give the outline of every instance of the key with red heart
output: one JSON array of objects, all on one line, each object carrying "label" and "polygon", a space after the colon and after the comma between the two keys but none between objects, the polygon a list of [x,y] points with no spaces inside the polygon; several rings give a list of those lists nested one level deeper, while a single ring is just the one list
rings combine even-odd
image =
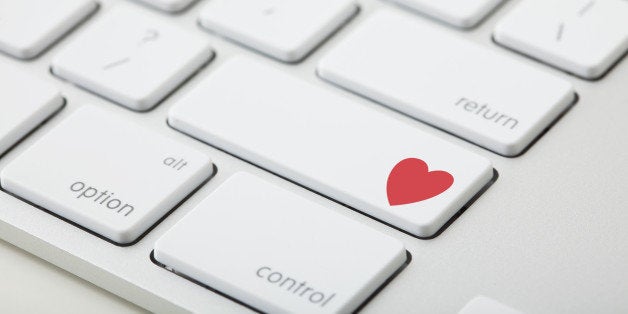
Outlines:
[{"label": "key with red heart", "polygon": [[490,182],[493,176],[493,168],[489,160],[414,127],[382,114],[341,95],[299,80],[279,71],[246,58],[234,58],[212,74],[184,99],[173,107],[169,116],[170,125],[182,131],[320,193],[419,237],[431,237],[484,187]]}]

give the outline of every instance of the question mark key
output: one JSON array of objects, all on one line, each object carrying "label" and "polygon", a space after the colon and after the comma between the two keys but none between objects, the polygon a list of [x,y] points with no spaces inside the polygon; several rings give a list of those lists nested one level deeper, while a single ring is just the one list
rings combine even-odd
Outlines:
[{"label": "question mark key", "polygon": [[126,4],[120,3],[113,8],[78,36],[56,55],[52,62],[52,73],[103,97],[136,111],[145,111],[154,107],[191,75],[212,58],[213,52],[205,37],[169,24],[154,13],[138,11]]}]

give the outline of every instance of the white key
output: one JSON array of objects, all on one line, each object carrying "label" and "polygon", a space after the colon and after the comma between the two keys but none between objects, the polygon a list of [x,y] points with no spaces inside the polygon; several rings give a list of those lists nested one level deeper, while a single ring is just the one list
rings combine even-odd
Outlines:
[{"label": "white key", "polygon": [[440,0],[436,1],[432,0],[390,0],[412,9],[455,26],[465,28],[469,28],[475,26],[493,10],[503,0]]},{"label": "white key", "polygon": [[17,58],[27,59],[35,57],[84,19],[97,8],[97,2],[90,0],[0,0],[0,50]]},{"label": "white key", "polygon": [[397,12],[383,11],[375,15],[363,23],[320,61],[317,71],[322,78],[365,96],[501,154],[511,156],[520,154],[553,121],[574,101],[575,94],[570,83],[520,63],[473,43],[460,39],[430,23]]},{"label": "white key", "polygon": [[624,0],[523,0],[499,22],[495,28],[494,37],[498,43],[516,50],[586,79],[593,79],[598,78],[608,71],[611,66],[628,50],[628,1]]},{"label": "white key", "polygon": [[236,173],[156,242],[154,252],[156,260],[177,271],[265,312],[272,313],[351,313],[406,261],[406,253],[401,242],[333,212],[324,207],[246,173]]},{"label": "white key", "polygon": [[461,309],[457,314],[523,314],[523,313],[513,309],[497,301],[487,297],[481,295],[474,298]]},{"label": "white key", "polygon": [[52,63],[52,69],[55,74],[104,97],[117,102],[134,110],[149,110],[212,57],[212,52],[206,40],[203,36],[166,24],[162,19],[143,10],[125,5],[118,5],[82,33],[56,56]]},{"label": "white key", "polygon": [[283,61],[294,62],[301,60],[314,48],[358,11],[354,0],[213,0],[208,2],[202,11],[200,17],[201,25],[212,31]]},{"label": "white key", "polygon": [[168,120],[173,127],[328,196],[416,235],[424,237],[431,236],[483,187],[492,179],[493,169],[488,160],[397,121],[336,94],[297,79],[272,68],[244,58],[237,58],[218,69],[171,109]]},{"label": "white key", "polygon": [[173,13],[175,12],[179,12],[185,9],[196,0],[137,0],[152,6],[161,10]]},{"label": "white key", "polygon": [[59,91],[47,83],[27,75],[15,67],[0,63],[0,82],[2,99],[0,102],[0,156],[9,148],[55,112],[60,109],[64,101]]},{"label": "white key", "polygon": [[212,162],[205,156],[174,141],[152,133],[100,109],[87,107],[81,109],[69,117],[5,167],[0,174],[0,182],[4,189],[97,233],[115,242],[123,244],[131,243],[212,174]]}]

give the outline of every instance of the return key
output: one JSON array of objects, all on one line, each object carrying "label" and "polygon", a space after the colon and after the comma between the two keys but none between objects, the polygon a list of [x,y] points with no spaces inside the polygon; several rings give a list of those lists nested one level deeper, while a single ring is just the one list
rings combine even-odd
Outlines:
[{"label": "return key", "polygon": [[575,94],[570,83],[478,45],[458,38],[435,25],[398,12],[383,11],[368,19],[320,61],[318,68],[319,75],[326,80],[386,105],[505,156],[514,156],[523,152],[575,99]]}]

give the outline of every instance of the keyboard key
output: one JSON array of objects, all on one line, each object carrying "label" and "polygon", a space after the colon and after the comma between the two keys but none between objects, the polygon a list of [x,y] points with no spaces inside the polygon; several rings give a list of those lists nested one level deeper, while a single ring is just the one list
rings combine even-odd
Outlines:
[{"label": "keyboard key", "polygon": [[151,109],[212,57],[212,51],[203,36],[166,24],[160,17],[151,15],[143,10],[125,5],[118,5],[109,12],[104,13],[104,17],[82,33],[55,57],[52,63],[52,70],[57,75],[102,96],[132,109],[140,111]]},{"label": "keyboard key", "polygon": [[57,0],[53,1],[47,0],[0,0],[0,50],[17,58],[26,59],[35,57],[84,19],[97,8],[96,2],[91,0]]},{"label": "keyboard key", "polygon": [[0,155],[31,131],[55,112],[60,109],[64,102],[60,93],[51,85],[23,73],[20,69],[1,63],[0,64],[0,86],[2,86],[2,100],[0,103]]},{"label": "keyboard key", "polygon": [[406,252],[401,242],[333,212],[322,206],[289,192],[246,173],[236,173],[156,242],[154,252],[156,260],[174,270],[220,291],[262,311],[270,313],[350,313],[402,266],[406,259]]},{"label": "keyboard key", "polygon": [[459,38],[429,22],[391,11],[382,11],[363,23],[320,61],[317,71],[322,78],[487,148],[500,154],[510,156],[518,155],[556,119],[575,100],[575,94],[570,83],[517,62],[485,48]]},{"label": "keyboard key", "polygon": [[203,9],[200,16],[201,25],[214,32],[250,47],[280,60],[288,62],[295,62],[301,60],[314,48],[356,13],[357,7],[354,0],[294,0],[290,1],[270,0],[211,0]]},{"label": "keyboard key", "polygon": [[628,1],[622,0],[526,0],[521,2],[508,15],[499,22],[495,29],[494,38],[498,43],[586,79],[595,79],[601,77],[628,50]]},{"label": "keyboard key", "polygon": [[5,190],[57,214],[120,244],[128,244],[135,240],[212,174],[212,162],[207,157],[176,142],[143,129],[101,109],[87,107],[77,111],[5,167],[0,174],[0,183]]},{"label": "keyboard key", "polygon": [[428,0],[390,0],[417,11],[455,26],[463,28],[469,28],[475,26],[499,4],[503,1],[501,0],[442,0],[438,1]]},{"label": "keyboard key", "polygon": [[490,298],[481,295],[474,298],[465,305],[457,314],[523,314],[523,313],[513,309]]},{"label": "keyboard key", "polygon": [[217,70],[170,110],[169,117],[170,125],[194,137],[221,148],[251,162],[418,236],[426,237],[431,236],[491,180],[493,172],[490,162],[486,159],[457,147],[324,89],[299,80],[280,71],[244,58],[235,58]]},{"label": "keyboard key", "polygon": [[173,13],[175,12],[179,12],[185,9],[196,0],[137,0],[162,10]]}]

